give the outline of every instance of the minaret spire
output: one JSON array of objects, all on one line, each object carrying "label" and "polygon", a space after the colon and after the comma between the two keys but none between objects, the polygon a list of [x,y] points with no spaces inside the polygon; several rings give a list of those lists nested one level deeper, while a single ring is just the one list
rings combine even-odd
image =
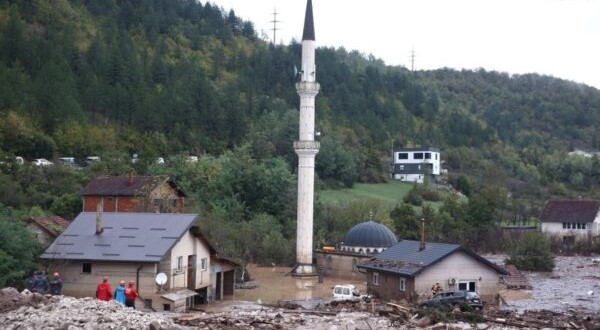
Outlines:
[{"label": "minaret spire", "polygon": [[312,2],[311,0],[308,0],[306,9],[303,34],[302,40],[311,40],[315,41],[314,21],[313,17]]},{"label": "minaret spire", "polygon": [[315,47],[314,26],[312,8],[312,1],[308,0],[306,10],[302,44],[302,57],[300,81],[296,83],[296,89],[300,98],[299,139],[294,142],[294,148],[298,158],[298,188],[296,254],[296,265],[291,274],[295,276],[314,276],[318,275],[317,269],[313,262],[312,254],[313,250],[313,226],[315,157],[319,150],[320,144],[315,139],[315,99],[321,86],[316,82]]}]

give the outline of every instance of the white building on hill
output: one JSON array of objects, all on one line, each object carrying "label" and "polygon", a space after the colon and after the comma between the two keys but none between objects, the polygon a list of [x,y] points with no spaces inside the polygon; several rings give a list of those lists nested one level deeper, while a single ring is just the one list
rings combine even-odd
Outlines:
[{"label": "white building on hill", "polygon": [[436,148],[403,148],[401,149],[396,149],[393,154],[392,169],[392,177],[397,180],[422,183],[426,175],[435,176],[440,175],[441,167],[440,151]]}]

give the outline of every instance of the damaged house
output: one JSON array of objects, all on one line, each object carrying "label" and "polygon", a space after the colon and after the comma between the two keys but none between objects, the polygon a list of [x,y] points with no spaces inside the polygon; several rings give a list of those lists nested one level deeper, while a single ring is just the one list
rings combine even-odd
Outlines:
[{"label": "damaged house", "polygon": [[417,301],[431,296],[431,288],[437,281],[444,291],[453,291],[460,290],[477,292],[483,300],[490,301],[496,298],[498,294],[501,275],[508,275],[507,271],[489,261],[466,248],[459,245],[408,240],[402,240],[397,244],[391,247],[358,265],[358,269],[367,273],[367,288],[370,293],[375,294],[383,299]]},{"label": "damaged house", "polygon": [[63,294],[78,297],[94,297],[97,284],[101,282],[103,276],[107,276],[113,289],[117,286],[120,280],[135,282],[141,298],[136,301],[136,307],[150,307],[158,311],[180,310],[213,300],[222,299],[224,294],[233,294],[235,283],[235,262],[219,258],[214,248],[204,237],[197,226],[198,214],[150,213],[101,213],[83,212],[77,216],[69,226],[46,250],[41,257],[46,261],[51,271],[60,273],[64,281]]}]

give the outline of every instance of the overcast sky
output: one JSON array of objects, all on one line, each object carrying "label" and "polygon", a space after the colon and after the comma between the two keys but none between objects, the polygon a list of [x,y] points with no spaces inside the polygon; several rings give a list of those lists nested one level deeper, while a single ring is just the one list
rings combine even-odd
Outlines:
[{"label": "overcast sky", "polygon": [[[481,68],[510,73],[539,73],[584,83],[600,89],[600,0],[362,0],[313,0],[316,41],[318,46],[342,47],[373,55],[391,65],[411,66],[411,50],[415,55],[415,69],[419,70],[445,67],[473,69]],[[233,9],[237,16],[253,22],[256,30],[272,40],[273,12],[276,7],[278,21],[277,42],[287,44],[293,39],[301,39],[306,0],[210,0],[227,10]]]}]

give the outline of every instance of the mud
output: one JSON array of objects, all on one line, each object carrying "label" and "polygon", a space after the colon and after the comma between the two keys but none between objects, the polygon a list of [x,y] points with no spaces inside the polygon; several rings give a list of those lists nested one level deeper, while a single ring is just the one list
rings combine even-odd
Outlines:
[{"label": "mud", "polygon": [[524,272],[532,287],[531,294],[531,299],[523,299],[510,302],[508,307],[519,310],[547,310],[557,312],[565,312],[574,311],[578,313],[600,313],[600,263],[593,263],[592,258],[575,256],[565,257],[560,256],[555,258],[555,267],[553,271],[548,273],[532,272]]}]

